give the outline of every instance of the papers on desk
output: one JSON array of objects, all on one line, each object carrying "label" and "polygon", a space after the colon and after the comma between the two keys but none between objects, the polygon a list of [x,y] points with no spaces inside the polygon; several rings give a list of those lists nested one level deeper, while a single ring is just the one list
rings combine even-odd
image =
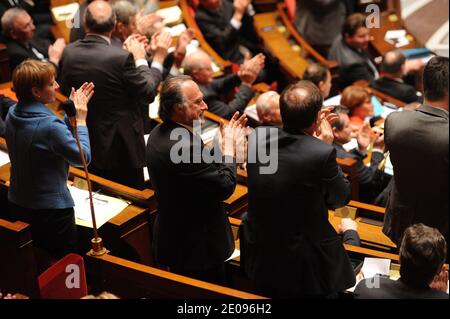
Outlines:
[{"label": "papers on desk", "polygon": [[[118,198],[104,195],[96,194],[93,197],[97,229],[99,228],[109,220],[118,214],[130,204]],[[92,228],[92,220],[90,208],[89,194],[88,191],[77,188],[72,186],[68,186],[73,199],[75,203],[74,211],[75,211],[76,224],[78,225]]]},{"label": "papers on desk", "polygon": [[232,255],[226,260],[224,261],[226,262],[230,260],[232,260],[240,256],[240,251],[239,249],[235,249]]},{"label": "papers on desk", "polygon": [[409,44],[410,43],[407,37],[407,33],[406,30],[402,29],[403,30],[390,30],[386,32],[385,37],[385,41],[393,45],[397,48],[405,46]]},{"label": "papers on desk", "polygon": [[72,20],[77,12],[78,12],[79,7],[79,3],[75,2],[69,4],[55,7],[54,6],[51,10],[53,14],[53,15],[57,21],[63,21]]},{"label": "papers on desk", "polygon": [[365,257],[363,266],[362,267],[361,271],[364,276],[364,278],[371,278],[375,276],[376,275],[382,275],[389,276],[390,270],[390,263],[391,263],[390,259],[376,258]]},{"label": "papers on desk", "polygon": [[2,166],[10,162],[10,159],[8,153],[3,151],[4,150],[0,150],[0,166]]},{"label": "papers on desk", "polygon": [[179,6],[173,6],[172,7],[164,8],[156,11],[155,13],[159,16],[163,18],[163,23],[166,25],[176,24],[182,21],[182,12]]},{"label": "papers on desk", "polygon": [[181,23],[171,27],[165,27],[163,31],[168,32],[169,32],[172,37],[178,37],[187,29],[185,24]]}]

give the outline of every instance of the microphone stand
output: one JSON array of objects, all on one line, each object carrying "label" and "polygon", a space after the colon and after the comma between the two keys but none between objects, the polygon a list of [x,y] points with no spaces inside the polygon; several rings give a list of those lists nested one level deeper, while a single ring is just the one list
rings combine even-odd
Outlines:
[{"label": "microphone stand", "polygon": [[98,236],[98,230],[97,230],[95,214],[93,201],[92,188],[87,167],[87,165],[82,147],[80,141],[77,129],[77,124],[75,118],[70,118],[70,123],[73,128],[76,141],[80,154],[81,159],[87,182],[89,195],[91,215],[92,219],[93,227],[94,238],[91,239],[91,249],[87,254],[94,256],[102,256],[109,251],[105,248],[104,249],[102,238]]}]

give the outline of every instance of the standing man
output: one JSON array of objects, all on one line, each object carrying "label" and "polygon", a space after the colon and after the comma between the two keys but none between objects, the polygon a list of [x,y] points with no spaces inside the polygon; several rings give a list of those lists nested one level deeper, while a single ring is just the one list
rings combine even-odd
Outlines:
[{"label": "standing man", "polygon": [[208,152],[199,135],[193,129],[194,121],[203,121],[203,113],[209,108],[203,101],[203,95],[196,83],[188,76],[176,76],[165,81],[161,91],[159,115],[164,122],[152,130],[148,139],[146,156],[149,175],[156,192],[158,212],[154,233],[154,251],[157,262],[169,267],[170,271],[183,275],[207,281],[223,284],[225,275],[225,261],[234,251],[234,241],[226,213],[222,201],[226,199],[234,192],[236,184],[236,166],[234,158],[238,150],[234,149],[235,141],[242,141],[245,137],[245,115],[237,120],[238,113],[232,118],[228,126],[222,129],[219,140],[218,161],[208,161],[201,155]]},{"label": "standing man", "polygon": [[[319,89],[310,81],[301,81],[287,87],[280,96],[280,106],[283,128],[256,128],[249,141],[248,179],[249,201],[248,215],[244,218],[241,233],[241,260],[246,272],[263,295],[280,298],[293,297],[337,297],[337,293],[355,285],[355,277],[350,261],[339,237],[328,220],[328,210],[344,206],[350,200],[350,185],[336,162],[336,151],[331,144],[333,140],[332,130],[329,122],[333,122],[335,117],[329,115],[330,109],[321,110],[323,99]],[[277,150],[278,166],[274,172],[263,174],[265,164],[261,157],[252,162],[250,156],[255,151],[251,143],[256,143],[257,154],[269,154]]]},{"label": "standing man", "polygon": [[449,185],[449,102],[449,60],[445,57],[434,57],[429,61],[424,70],[423,78],[424,94],[424,104],[414,111],[394,112],[387,117],[385,124],[385,145],[390,152],[390,156],[394,169],[394,187],[391,191],[385,217],[383,232],[399,245],[405,229],[412,224],[421,223],[438,229],[448,242],[449,238],[449,199],[448,195]]},{"label": "standing man", "polygon": [[150,68],[145,58],[145,46],[136,39],[131,39],[125,44],[129,52],[111,45],[111,36],[116,20],[110,4],[105,1],[94,1],[87,8],[85,18],[85,27],[87,33],[84,39],[71,44],[65,49],[61,64],[62,92],[67,95],[72,87],[78,87],[86,81],[95,83],[96,94],[89,104],[87,122],[91,141],[93,158],[89,168],[91,172],[100,176],[134,188],[140,189],[144,187],[143,167],[145,166],[145,148],[143,124],[143,114],[139,103],[149,103],[153,100],[162,77],[162,64],[171,41],[171,38],[161,38]]}]

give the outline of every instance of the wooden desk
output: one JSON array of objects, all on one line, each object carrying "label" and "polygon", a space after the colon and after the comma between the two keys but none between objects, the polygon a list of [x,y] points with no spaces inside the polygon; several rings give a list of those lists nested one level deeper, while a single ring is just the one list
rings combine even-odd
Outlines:
[{"label": "wooden desk", "polygon": [[284,32],[286,28],[277,21],[277,15],[276,11],[271,13],[266,13],[256,14],[254,17],[254,26],[257,33],[272,56],[278,60],[283,70],[289,78],[291,80],[298,80],[302,78],[303,73],[308,66],[308,62],[296,51],[292,47]]},{"label": "wooden desk", "polygon": [[[370,29],[370,34],[372,38],[371,45],[374,50],[375,55],[382,55],[391,50],[397,49],[395,46],[389,43],[384,40],[386,32],[390,30],[394,30],[405,29],[404,24],[400,17],[396,13],[390,12],[382,12],[380,20],[380,28],[374,28]],[[406,37],[410,38],[410,42],[408,45],[398,48],[402,50],[414,48],[421,47],[421,44],[419,44],[413,35],[407,31],[408,36]]]}]

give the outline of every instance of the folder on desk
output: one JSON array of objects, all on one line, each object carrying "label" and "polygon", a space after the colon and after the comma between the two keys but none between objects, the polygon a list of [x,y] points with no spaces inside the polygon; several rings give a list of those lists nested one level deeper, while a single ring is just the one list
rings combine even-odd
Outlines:
[{"label": "folder on desk", "polygon": [[73,19],[79,8],[79,3],[75,2],[69,4],[60,6],[54,7],[51,9],[52,13],[56,20],[57,21],[64,21]]}]

